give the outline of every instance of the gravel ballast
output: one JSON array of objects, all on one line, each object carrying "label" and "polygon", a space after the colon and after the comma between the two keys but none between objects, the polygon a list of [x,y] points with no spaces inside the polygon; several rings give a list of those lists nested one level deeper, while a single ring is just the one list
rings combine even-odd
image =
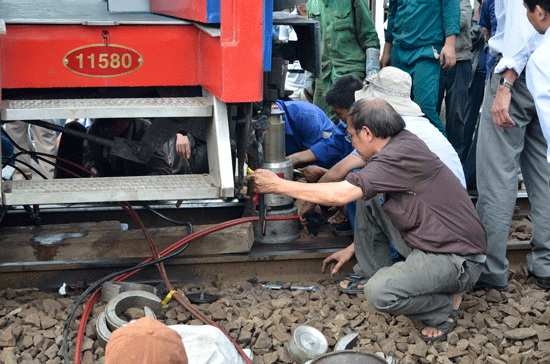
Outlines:
[{"label": "gravel ballast", "polygon": [[[254,363],[294,363],[287,350],[291,334],[300,325],[310,325],[322,332],[327,339],[330,352],[339,339],[351,333],[359,333],[357,348],[371,352],[381,352],[396,359],[400,363],[488,363],[495,364],[550,363],[550,294],[536,285],[533,278],[528,278],[524,270],[510,273],[509,288],[504,292],[486,291],[467,292],[464,296],[457,327],[445,340],[434,344],[424,342],[418,336],[419,323],[402,316],[394,316],[375,311],[364,299],[364,295],[341,294],[337,287],[338,279],[324,277],[316,282],[288,282],[294,285],[308,286],[313,284],[322,285],[327,289],[311,292],[288,289],[290,284],[280,290],[271,290],[250,282],[227,283],[222,279],[209,284],[178,286],[184,292],[191,293],[206,292],[221,296],[218,301],[197,306],[244,348],[250,348],[254,355]],[[0,291],[0,363],[13,364],[62,364],[62,337],[63,327],[76,298],[30,289]],[[95,320],[105,307],[105,303],[97,302],[87,326],[82,355],[82,364],[104,363],[105,349],[99,344],[95,330]],[[158,319],[167,324],[181,324],[198,325],[202,324],[173,299],[166,305]],[[80,306],[70,327],[69,339],[71,361],[74,357],[74,343],[84,306]],[[143,314],[142,310],[131,309],[126,312],[129,318],[136,318]]]}]

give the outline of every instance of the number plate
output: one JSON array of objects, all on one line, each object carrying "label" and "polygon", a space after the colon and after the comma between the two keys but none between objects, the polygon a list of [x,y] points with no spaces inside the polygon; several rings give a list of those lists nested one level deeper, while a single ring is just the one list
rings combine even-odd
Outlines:
[{"label": "number plate", "polygon": [[138,52],[130,48],[119,45],[109,44],[110,45],[100,44],[94,44],[73,49],[64,56],[63,61],[64,66],[70,71],[83,76],[103,78],[116,77],[128,74],[137,70],[143,65],[143,58]]}]

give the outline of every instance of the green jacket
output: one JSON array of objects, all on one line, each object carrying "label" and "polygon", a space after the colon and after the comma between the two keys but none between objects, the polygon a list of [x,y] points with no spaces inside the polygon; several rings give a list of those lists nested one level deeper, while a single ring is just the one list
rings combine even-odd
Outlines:
[{"label": "green jacket", "polygon": [[321,49],[322,59],[322,68],[321,79],[331,78],[333,82],[344,75],[353,74],[361,78],[365,78],[366,58],[366,48],[380,48],[379,39],[373,23],[367,0],[309,0],[307,4],[309,16],[320,22],[322,41]]},{"label": "green jacket", "polygon": [[460,5],[460,0],[390,0],[388,14],[388,21],[387,28],[385,32],[385,41],[404,49],[411,49],[431,45],[443,45],[447,36],[460,33],[460,20],[461,16]]}]

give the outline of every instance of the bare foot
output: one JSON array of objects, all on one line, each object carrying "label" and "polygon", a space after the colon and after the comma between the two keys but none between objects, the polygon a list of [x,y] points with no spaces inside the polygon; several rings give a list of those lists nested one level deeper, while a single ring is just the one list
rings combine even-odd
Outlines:
[{"label": "bare foot", "polygon": [[[347,289],[351,282],[352,281],[346,280],[342,281],[339,284],[342,289]],[[359,289],[363,289],[364,286],[361,284],[360,284],[356,286]]]},{"label": "bare foot", "polygon": [[[431,338],[436,337],[443,335],[442,331],[436,328],[432,327],[426,327],[420,332],[424,335]],[[462,293],[461,293],[453,295],[454,301],[454,310],[459,310],[462,299]],[[452,323],[455,319],[454,319],[450,317],[445,320]]]}]

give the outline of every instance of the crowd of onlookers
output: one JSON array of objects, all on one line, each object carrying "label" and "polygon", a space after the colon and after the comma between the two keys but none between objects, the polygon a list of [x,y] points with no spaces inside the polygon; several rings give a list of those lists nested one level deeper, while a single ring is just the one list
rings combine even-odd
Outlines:
[{"label": "crowd of onlookers", "polygon": [[[468,190],[480,190],[480,213],[485,219],[484,204],[509,206],[519,188],[527,190],[537,206],[537,196],[548,199],[546,171],[550,160],[546,139],[550,136],[549,105],[550,89],[544,81],[549,79],[550,70],[542,60],[535,66],[535,57],[530,57],[542,40],[549,7],[545,1],[476,1],[474,9],[470,0],[409,2],[389,1],[385,35],[377,34],[366,2],[351,3],[311,0],[306,4],[296,7],[292,12],[319,20],[322,34],[322,71],[320,77],[315,80],[295,62],[288,66],[289,101],[313,101],[335,124],[333,131],[322,117],[309,118],[300,116],[300,108],[312,108],[304,103],[279,101],[285,104],[287,128],[287,153],[309,182],[315,182],[332,166],[350,152],[351,145],[341,141],[346,125],[341,111],[349,107],[344,101],[336,100],[334,94],[343,97],[342,91],[330,88],[339,79],[353,75],[367,83],[371,74],[365,54],[379,47],[378,38],[384,38],[379,67],[393,66],[409,73],[412,78],[411,98],[419,105],[425,117],[446,137],[456,151],[462,165]],[[337,213],[330,222],[343,224],[335,228],[335,233],[352,231],[354,219],[346,220],[345,214]],[[283,41],[293,41],[292,29],[281,27],[278,38]],[[510,191],[506,197],[488,200],[489,189]],[[506,219],[499,219],[506,222],[511,213],[502,211]],[[485,127],[500,131],[492,134]],[[543,53],[542,45],[534,55]],[[536,197],[530,188],[538,189]],[[497,218],[487,217],[491,223]],[[300,72],[301,78],[296,78],[296,72]],[[331,152],[337,149],[341,154]]]},{"label": "crowd of onlookers", "polygon": [[[346,205],[354,241],[349,247],[328,257],[322,266],[335,274],[353,255],[357,260],[353,274],[340,284],[341,291],[351,294],[364,292],[371,305],[384,312],[406,315],[425,322],[419,336],[428,341],[444,339],[456,324],[463,292],[473,288],[502,291],[508,288],[508,263],[506,256],[509,229],[517,198],[520,174],[531,205],[532,236],[530,240],[532,251],[527,257],[527,268],[539,287],[550,290],[550,80],[550,0],[485,0],[473,11],[470,0],[434,0],[412,1],[390,0],[379,71],[372,75],[366,61],[369,50],[380,48],[377,34],[366,1],[309,0],[307,4],[308,15],[320,21],[322,40],[322,70],[313,88],[313,104],[335,123],[333,131],[310,125],[324,118],[304,118],[300,108],[312,108],[303,102],[290,102],[278,106],[288,110],[285,119],[293,148],[290,157],[296,165],[316,163],[301,170],[308,182],[334,182],[307,184],[283,181],[267,170],[255,171],[247,177],[257,193],[280,193],[302,200],[299,209],[303,224],[307,224],[304,211],[316,210],[317,205]],[[464,187],[477,188],[478,196],[475,209]],[[392,244],[401,262],[393,264],[390,254]],[[325,157],[333,149],[341,152],[332,159]],[[310,132],[317,130],[315,142]]]},{"label": "crowd of onlookers", "polygon": [[[413,98],[421,107],[424,114],[448,139],[457,152],[463,165],[468,189],[476,190],[476,162],[477,126],[479,122],[485,87],[497,56],[490,48],[488,42],[496,31],[495,0],[481,0],[473,10],[470,0],[460,0],[460,9],[440,6],[437,10],[443,19],[450,19],[447,26],[443,20],[443,34],[451,34],[443,41],[438,41],[434,31],[418,30],[425,28],[437,28],[429,15],[419,15],[422,9],[411,5],[415,12],[407,14],[416,25],[411,28],[406,16],[401,15],[395,10],[389,13],[386,35],[386,43],[380,62],[381,66],[393,65],[408,72],[413,78]],[[323,54],[323,74],[316,81],[311,74],[300,67],[299,60],[288,64],[285,88],[288,95],[287,101],[309,101],[321,108],[336,125],[341,121],[335,114],[331,105],[325,102],[328,90],[326,86],[317,101],[313,101],[316,83],[332,83],[342,75],[352,74],[363,80],[369,72],[365,67],[364,56],[353,60],[343,51],[329,55],[329,42],[334,47],[353,48],[348,44],[359,43],[355,47],[370,50],[379,48],[373,27],[366,10],[359,7],[354,12],[364,11],[359,17],[365,20],[361,23],[350,24],[349,28],[358,36],[365,33],[370,35],[365,41],[348,42],[344,47],[332,34],[332,29],[327,23],[322,45],[329,39]],[[279,40],[284,42],[296,40],[296,34],[290,26],[281,26],[274,30]],[[337,16],[326,10],[322,13],[316,10],[318,1],[310,1],[310,16],[319,19],[323,25],[323,15],[329,19]],[[401,34],[399,41],[393,42],[392,30],[396,23],[395,17],[400,27],[411,34]],[[290,10],[296,14],[308,17],[305,2]],[[454,36],[454,52],[444,49],[446,43]],[[347,66],[339,66],[335,56],[340,57]],[[286,151],[289,155],[295,153],[296,146]],[[349,64],[356,64],[353,70]],[[425,18],[427,23],[418,20]]]}]

